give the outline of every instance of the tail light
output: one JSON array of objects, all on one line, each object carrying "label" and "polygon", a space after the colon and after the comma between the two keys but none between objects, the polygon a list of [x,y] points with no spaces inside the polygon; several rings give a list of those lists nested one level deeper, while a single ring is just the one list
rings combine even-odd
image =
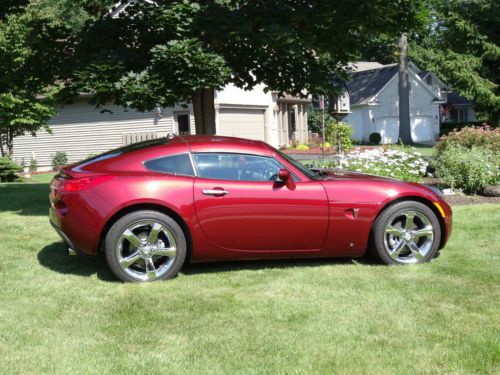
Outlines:
[{"label": "tail light", "polygon": [[53,189],[61,193],[64,192],[76,192],[88,189],[93,187],[99,184],[112,180],[116,176],[94,176],[90,177],[85,177],[69,179],[63,178],[58,178],[53,180],[52,187]]}]

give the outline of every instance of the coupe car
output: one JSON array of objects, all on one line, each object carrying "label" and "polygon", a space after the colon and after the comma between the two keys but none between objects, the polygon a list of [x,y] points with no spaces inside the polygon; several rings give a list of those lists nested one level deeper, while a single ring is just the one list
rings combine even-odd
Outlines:
[{"label": "coupe car", "polygon": [[288,258],[360,257],[368,250],[388,266],[430,262],[446,244],[451,232],[452,212],[439,190],[419,184],[347,171],[310,170],[284,153],[260,141],[217,136],[172,136],[129,145],[63,168],[51,181],[50,204],[50,222],[65,242],[70,253],[94,254],[103,250],[107,263],[116,277],[124,281],[145,282],[173,278],[186,262]]}]

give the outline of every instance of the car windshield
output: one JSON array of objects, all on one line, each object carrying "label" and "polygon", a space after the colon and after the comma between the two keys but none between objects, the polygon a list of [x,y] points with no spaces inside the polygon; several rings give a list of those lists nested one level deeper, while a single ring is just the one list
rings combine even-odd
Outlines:
[{"label": "car windshield", "polygon": [[318,175],[313,171],[307,168],[302,164],[288,155],[276,149],[274,149],[277,153],[291,164],[301,172],[309,178],[313,180],[317,180],[321,177]]}]

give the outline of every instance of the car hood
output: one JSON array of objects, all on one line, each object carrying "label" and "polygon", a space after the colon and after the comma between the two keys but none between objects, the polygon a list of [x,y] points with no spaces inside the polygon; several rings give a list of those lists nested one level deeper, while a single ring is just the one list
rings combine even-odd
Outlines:
[{"label": "car hood", "polygon": [[359,172],[340,170],[314,170],[320,174],[323,181],[327,181],[331,180],[335,181],[342,180],[365,181],[371,181],[398,182],[404,182],[399,180],[391,178],[372,175]]}]

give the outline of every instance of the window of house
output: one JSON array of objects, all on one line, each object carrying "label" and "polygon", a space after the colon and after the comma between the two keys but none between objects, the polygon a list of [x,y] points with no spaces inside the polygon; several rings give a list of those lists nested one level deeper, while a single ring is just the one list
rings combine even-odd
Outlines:
[{"label": "window of house", "polygon": [[189,135],[190,133],[190,127],[189,114],[185,113],[187,114],[178,114],[176,115],[179,135]]},{"label": "window of house", "polygon": [[205,153],[193,154],[193,159],[197,168],[199,177],[227,180],[246,181],[274,181],[277,177],[280,169],[283,168],[281,164],[273,158],[260,156],[241,154]]},{"label": "window of house", "polygon": [[195,176],[190,158],[188,154],[179,154],[177,155],[168,156],[150,160],[144,163],[145,167],[153,171],[178,175]]}]

